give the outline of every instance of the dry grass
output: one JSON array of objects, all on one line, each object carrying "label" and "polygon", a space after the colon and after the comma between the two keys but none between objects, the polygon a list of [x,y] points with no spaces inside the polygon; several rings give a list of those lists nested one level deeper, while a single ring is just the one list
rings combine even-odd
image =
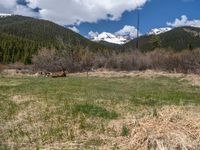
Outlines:
[{"label": "dry grass", "polygon": [[[14,118],[6,123],[0,130],[5,132],[10,131],[15,132],[15,135],[6,139],[5,144],[14,149],[34,149],[36,148],[48,150],[53,149],[101,149],[140,150],[146,150],[150,149],[163,150],[180,150],[198,150],[200,146],[200,106],[164,106],[156,109],[156,115],[154,115],[154,108],[146,108],[142,106],[133,113],[124,110],[124,105],[118,105],[118,112],[121,109],[123,116],[114,120],[107,120],[88,118],[85,116],[80,115],[75,118],[68,116],[71,119],[64,121],[65,117],[59,114],[54,115],[58,108],[54,107],[50,107],[43,103],[36,101],[24,109],[18,112]],[[50,130],[54,130],[60,133],[59,126],[62,131],[64,138],[54,138],[58,136]],[[48,122],[44,121],[44,114],[49,115],[53,114]],[[128,132],[126,136],[122,136],[123,128],[124,126],[128,128]],[[46,137],[49,140],[45,140],[45,135]],[[66,127],[62,127],[64,123]],[[94,129],[89,129],[94,127]],[[48,114],[45,112],[48,111]]]},{"label": "dry grass", "polygon": [[36,98],[33,96],[29,96],[25,95],[27,96],[18,95],[14,95],[11,100],[15,103],[17,104],[26,103],[24,102],[34,101]]},{"label": "dry grass", "polygon": [[[83,77],[87,77],[88,75],[91,77],[100,77],[104,78],[119,77],[134,77],[151,78],[163,77],[176,78],[181,78],[181,80],[185,80],[190,81],[193,86],[200,86],[200,76],[196,74],[186,74],[173,72],[169,72],[154,70],[135,71],[113,71],[108,69],[100,68],[102,69],[98,69],[92,72],[87,72],[73,73],[69,73],[68,76],[74,76]],[[33,76],[38,77],[37,72],[36,74],[28,73],[28,70],[25,72],[15,69],[2,69],[2,74],[13,76]]]},{"label": "dry grass", "polygon": [[[97,149],[108,150],[112,149],[129,150],[200,150],[200,106],[191,104],[185,105],[177,105],[173,104],[169,105],[136,105],[130,98],[130,94],[135,94],[135,98],[151,100],[151,96],[143,97],[145,93],[152,93],[156,95],[157,88],[153,89],[155,86],[159,86],[169,91],[162,94],[160,98],[164,98],[168,95],[177,96],[174,100],[181,98],[189,97],[198,101],[198,98],[192,96],[198,89],[194,88],[191,92],[192,85],[188,85],[188,82],[182,82],[182,80],[190,80],[191,84],[198,85],[199,77],[195,75],[176,74],[163,72],[155,72],[150,70],[143,72],[115,72],[103,70],[89,73],[89,78],[84,78],[87,74],[70,74],[68,78],[64,79],[56,79],[28,77],[24,76],[20,77],[3,77],[0,81],[0,87],[2,90],[0,94],[4,100],[0,101],[2,105],[8,100],[16,110],[9,118],[3,120],[3,115],[7,115],[8,111],[5,110],[0,117],[0,149],[18,149],[22,150],[33,149],[42,149],[47,150],[58,149],[76,149],[80,150],[89,149]],[[181,83],[182,90],[186,92],[182,95],[171,93],[167,87],[179,86]],[[117,113],[118,117],[106,117],[113,111]],[[136,93],[130,89],[138,90]],[[77,107],[82,109],[73,109]],[[145,89],[146,86],[151,88]],[[168,77],[166,78],[158,78],[160,77]],[[107,96],[107,89],[109,91]],[[138,86],[146,84],[140,87]]]},{"label": "dry grass", "polygon": [[134,150],[143,149],[159,149],[157,150],[180,149],[195,150],[200,149],[200,116],[199,107],[191,106],[165,106],[157,110],[158,115],[154,117],[147,114],[140,118],[137,117],[137,115],[133,118],[111,122],[112,129],[114,129],[119,137],[121,131],[120,127],[124,124],[128,126],[130,130],[130,135],[126,138],[118,137],[113,139],[118,145],[118,149],[136,149]]},{"label": "dry grass", "polygon": [[[136,71],[113,71],[105,69],[99,69],[93,72],[89,72],[89,76],[92,77],[102,77],[106,78],[113,77],[135,77],[150,78],[164,77],[175,78],[181,78],[181,80],[185,80],[190,81],[193,86],[200,86],[200,76],[196,74],[187,74],[172,72],[158,71],[154,70]],[[83,77],[87,77],[87,73],[82,72],[84,73],[79,73],[69,74],[69,76],[76,76]]]}]

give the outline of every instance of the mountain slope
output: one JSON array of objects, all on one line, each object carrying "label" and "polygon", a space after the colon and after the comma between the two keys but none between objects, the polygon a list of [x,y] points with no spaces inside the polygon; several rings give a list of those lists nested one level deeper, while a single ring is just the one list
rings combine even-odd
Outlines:
[{"label": "mountain slope", "polygon": [[4,33],[0,33],[0,63],[8,63],[20,61],[20,62],[29,63],[31,62],[31,58],[32,54],[36,53],[39,48],[42,47],[42,46],[35,42],[31,40],[29,40],[19,37],[12,35],[11,35]]},{"label": "mountain slope", "polygon": [[[139,38],[139,49],[142,51],[148,51],[152,50],[156,48],[159,48],[172,49],[176,51],[179,51],[190,48],[199,48],[200,46],[200,28],[192,27],[178,27],[180,28],[176,28],[164,33],[157,35],[146,35]],[[131,41],[124,45],[124,49],[134,49],[136,46],[137,39],[135,39]],[[156,39],[157,41],[154,40]]]},{"label": "mountain slope", "polygon": [[93,47],[97,46],[98,48],[102,48],[101,45],[94,43],[80,35],[68,29],[51,22],[50,21],[40,20],[28,17],[18,16],[10,16],[12,17],[8,17],[0,19],[0,32],[2,32],[13,35],[21,37],[38,42],[46,43],[54,45],[59,44],[64,44],[62,45],[69,44],[75,44],[75,43],[82,46],[88,46]]},{"label": "mountain slope", "polygon": [[[4,42],[0,42],[0,61],[8,63],[9,62],[18,61],[22,61],[26,63],[30,60],[31,56],[39,49],[43,47],[61,49],[68,49],[69,47],[76,50],[80,49],[84,49],[86,48],[92,51],[104,51],[109,49],[109,47],[93,42],[74,32],[70,30],[49,21],[41,20],[28,17],[20,16],[9,16],[0,18],[0,33],[2,37],[6,36],[10,36],[10,38],[4,38]],[[20,54],[20,58],[17,60],[7,56],[9,54],[15,56],[15,54],[22,50],[27,51],[25,56],[22,54]],[[18,49],[20,44],[25,45],[26,49]],[[16,41],[17,39],[17,43],[11,41]],[[29,44],[33,42],[35,44]]]}]

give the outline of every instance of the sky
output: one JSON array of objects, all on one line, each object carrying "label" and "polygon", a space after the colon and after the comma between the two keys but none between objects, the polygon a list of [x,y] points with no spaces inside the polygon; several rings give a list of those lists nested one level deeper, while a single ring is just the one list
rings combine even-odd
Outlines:
[{"label": "sky", "polygon": [[133,38],[136,36],[137,16],[138,9],[140,14],[140,34],[144,34],[155,28],[168,27],[191,26],[200,27],[200,0],[0,0],[0,13],[8,13],[29,16],[37,18],[49,20],[69,28],[77,32],[86,37],[88,37],[105,32],[113,33],[118,35],[129,34]]}]

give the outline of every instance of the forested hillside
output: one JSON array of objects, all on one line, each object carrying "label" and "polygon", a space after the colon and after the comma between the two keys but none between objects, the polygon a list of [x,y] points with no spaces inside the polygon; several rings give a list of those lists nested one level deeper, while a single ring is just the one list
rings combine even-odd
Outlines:
[{"label": "forested hillside", "polygon": [[9,17],[0,18],[0,39],[1,37],[0,46],[0,61],[4,63],[12,62],[21,61],[25,63],[30,63],[31,57],[36,52],[43,47],[54,49],[71,49],[75,50],[86,49],[92,51],[106,51],[110,49],[110,48],[100,44],[91,41],[72,31],[68,29],[53,23],[49,21],[41,20],[28,17],[18,16],[11,16]]},{"label": "forested hillside", "polygon": [[[146,35],[139,38],[139,49],[142,51],[150,51],[155,49],[158,48],[170,49],[176,51],[181,51],[187,49],[192,49],[199,48],[200,46],[200,28],[190,27],[179,27],[167,32],[163,33],[159,35]],[[124,49],[132,49],[137,46],[136,45],[137,40],[135,39],[124,45]]]},{"label": "forested hillside", "polygon": [[7,63],[14,62],[18,61],[26,63],[30,63],[31,62],[31,58],[32,54],[34,54],[38,49],[42,47],[42,44],[40,43],[38,43],[32,40],[28,40],[23,38],[11,35],[4,33],[0,33],[0,62]]}]

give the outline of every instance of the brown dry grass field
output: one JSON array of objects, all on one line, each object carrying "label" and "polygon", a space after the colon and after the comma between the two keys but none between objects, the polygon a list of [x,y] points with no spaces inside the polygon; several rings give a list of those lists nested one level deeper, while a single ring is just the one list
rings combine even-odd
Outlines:
[{"label": "brown dry grass field", "polygon": [[57,150],[61,149],[78,150],[98,149],[103,150],[117,149],[122,150],[200,150],[200,76],[191,74],[188,75],[162,72],[149,70],[145,71],[125,72],[118,72],[103,70],[94,71],[89,73],[89,77],[84,73],[69,74],[66,78],[59,78],[55,79],[42,77],[37,77],[33,75],[24,75],[14,74],[10,75],[0,74],[0,149],[9,149],[32,150],[36,149],[49,150]]}]

